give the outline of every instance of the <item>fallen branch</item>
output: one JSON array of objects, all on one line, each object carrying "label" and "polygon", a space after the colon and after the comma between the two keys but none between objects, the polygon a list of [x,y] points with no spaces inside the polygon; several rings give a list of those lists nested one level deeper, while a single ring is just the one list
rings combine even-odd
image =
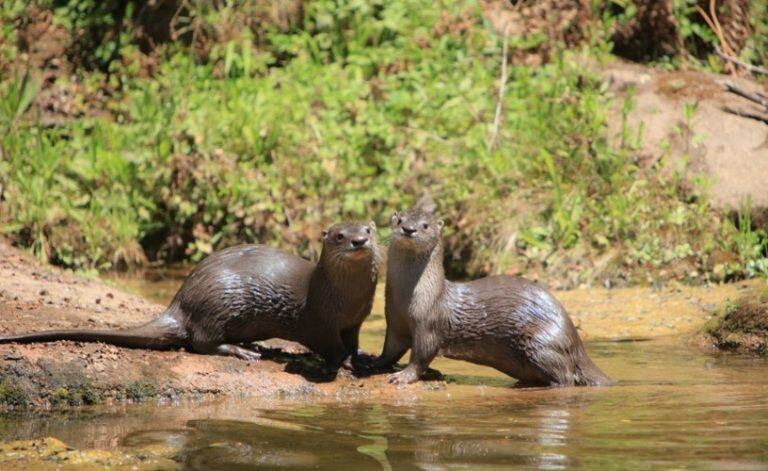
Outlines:
[{"label": "fallen branch", "polygon": [[723,59],[738,65],[742,67],[748,71],[761,74],[768,75],[768,69],[750,64],[742,61],[736,58],[725,53],[717,46],[715,49],[716,54]]},{"label": "fallen branch", "polygon": [[[723,34],[718,20],[717,19],[715,7],[715,0],[710,0],[710,12],[711,16],[706,13],[700,6],[696,5],[696,9],[716,36],[725,51],[730,52],[732,51]],[[732,63],[725,63],[729,73],[735,74],[736,70]]]},{"label": "fallen branch", "polygon": [[730,92],[738,95],[762,106],[768,111],[768,99],[764,96],[757,92],[753,92],[740,87],[731,82],[724,82],[723,84],[726,90]]},{"label": "fallen branch", "polygon": [[509,30],[509,25],[506,26],[504,34],[502,53],[501,74],[499,83],[499,87],[497,103],[493,125],[492,132],[488,144],[488,151],[490,152],[493,148],[498,135],[501,121],[501,116],[503,104],[503,99],[507,77],[508,46]]},{"label": "fallen branch", "polygon": [[723,111],[742,117],[753,119],[764,122],[766,124],[768,124],[768,114],[755,111],[739,109],[735,108],[726,105],[722,107]]}]

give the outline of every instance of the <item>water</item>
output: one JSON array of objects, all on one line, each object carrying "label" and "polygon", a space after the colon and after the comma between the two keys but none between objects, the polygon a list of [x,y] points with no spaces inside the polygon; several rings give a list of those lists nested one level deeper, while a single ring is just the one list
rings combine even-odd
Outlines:
[{"label": "water", "polygon": [[[329,398],[225,399],[201,404],[153,405],[87,409],[64,413],[11,415],[0,419],[0,440],[11,440],[53,436],[76,448],[117,449],[133,454],[159,453],[190,469],[247,469],[257,466],[280,468],[389,469],[508,469],[512,467],[540,469],[768,469],[768,360],[749,356],[704,352],[688,345],[685,338],[677,336],[645,341],[589,343],[588,349],[595,362],[619,383],[608,388],[512,389],[514,382],[490,369],[442,359],[434,365],[446,374],[448,387],[372,399]],[[378,303],[371,323],[366,323],[363,345],[375,352],[382,340],[381,307]],[[175,276],[151,284],[153,291],[164,283],[179,283]]]}]

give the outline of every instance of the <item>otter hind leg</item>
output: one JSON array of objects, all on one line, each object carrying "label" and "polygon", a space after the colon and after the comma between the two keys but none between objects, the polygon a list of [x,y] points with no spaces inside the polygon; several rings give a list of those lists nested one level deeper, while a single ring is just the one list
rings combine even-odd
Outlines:
[{"label": "otter hind leg", "polygon": [[517,380],[516,387],[545,387],[563,385],[567,377],[563,370],[569,370],[563,363],[561,355],[543,350],[539,351],[527,351],[505,345],[501,346],[491,344],[485,348],[480,347],[473,352],[483,352],[470,358],[453,355],[448,356],[489,366]]},{"label": "otter hind leg", "polygon": [[215,354],[226,356],[232,356],[248,361],[257,361],[261,359],[261,354],[252,350],[247,349],[242,347],[230,344],[222,344],[217,346],[215,350]]},{"label": "otter hind leg", "polygon": [[543,349],[543,351],[537,352],[531,355],[530,361],[532,369],[535,370],[535,375],[538,379],[538,384],[545,384],[551,386],[574,386],[574,367],[572,359],[566,353],[562,353],[549,349]]}]

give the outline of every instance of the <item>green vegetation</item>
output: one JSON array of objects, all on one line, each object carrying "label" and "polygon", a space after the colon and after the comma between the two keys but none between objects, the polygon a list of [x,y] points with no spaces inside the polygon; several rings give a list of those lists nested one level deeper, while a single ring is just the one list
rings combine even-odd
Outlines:
[{"label": "green vegetation", "polygon": [[102,402],[102,398],[100,392],[92,386],[87,384],[70,387],[59,387],[51,391],[50,398],[50,403],[52,407],[60,407],[77,406],[98,404]]},{"label": "green vegetation", "polygon": [[125,398],[135,403],[145,401],[158,396],[159,392],[156,385],[143,381],[137,381],[128,385],[125,390]]},{"label": "green vegetation", "polygon": [[23,407],[28,404],[28,398],[24,390],[17,385],[10,384],[4,380],[0,380],[0,406]]},{"label": "green vegetation", "polygon": [[[51,30],[73,32],[72,74],[58,74],[43,94],[40,77],[8,67],[0,86],[0,222],[16,243],[31,248],[41,259],[79,269],[125,268],[156,260],[197,260],[218,247],[252,240],[311,254],[322,226],[342,218],[363,218],[384,222],[392,210],[412,205],[426,190],[448,221],[448,260],[454,273],[468,275],[544,266],[552,276],[578,283],[620,277],[646,283],[646,273],[683,261],[691,266],[678,277],[699,280],[749,276],[767,272],[768,238],[746,221],[733,222],[711,210],[702,187],[682,184],[682,172],[667,174],[641,169],[632,157],[642,133],[623,125],[619,140],[608,131],[610,92],[588,63],[605,59],[611,47],[602,31],[578,48],[559,46],[546,64],[535,68],[513,62],[509,67],[498,137],[491,143],[498,92],[502,39],[487,25],[476,2],[318,0],[304,3],[236,2],[191,2],[173,18],[171,34],[151,42],[142,19],[144,2],[102,2],[74,0],[37,3],[54,11]],[[3,0],[0,57],[19,58],[18,37],[36,13],[21,2]],[[734,255],[716,267],[709,260],[715,251]],[[512,49],[534,49],[536,41],[512,41]],[[586,269],[582,261],[601,258],[607,262]]]},{"label": "green vegetation", "polygon": [[763,291],[745,296],[736,301],[729,300],[720,307],[713,318],[705,327],[705,332],[711,339],[714,345],[719,348],[744,352],[757,353],[764,355],[768,354],[768,289],[761,290]]}]

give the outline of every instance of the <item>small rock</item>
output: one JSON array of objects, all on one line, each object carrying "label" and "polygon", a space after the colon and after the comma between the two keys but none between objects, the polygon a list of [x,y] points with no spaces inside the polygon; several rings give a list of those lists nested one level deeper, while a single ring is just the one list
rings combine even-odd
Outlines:
[{"label": "small rock", "polygon": [[106,297],[112,299],[114,298],[114,296],[111,292],[107,292],[109,293],[106,293]]},{"label": "small rock", "polygon": [[100,304],[101,302],[101,298],[97,298],[95,301],[96,304]]},{"label": "small rock", "polygon": [[48,290],[47,289],[43,289],[39,291],[39,295],[41,296],[45,296],[49,294]]},{"label": "small rock", "polygon": [[5,354],[3,358],[6,360],[15,361],[20,360],[23,358],[21,354],[17,352],[13,351]]}]

